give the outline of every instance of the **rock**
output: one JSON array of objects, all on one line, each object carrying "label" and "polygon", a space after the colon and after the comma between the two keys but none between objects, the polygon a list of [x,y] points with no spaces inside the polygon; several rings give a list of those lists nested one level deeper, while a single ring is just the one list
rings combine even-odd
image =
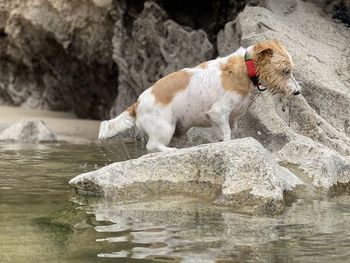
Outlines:
[{"label": "rock", "polygon": [[287,167],[305,182],[310,184],[316,188],[322,190],[332,191],[332,188],[338,185],[349,184],[350,180],[350,159],[343,156],[337,152],[319,143],[316,143],[310,139],[300,136],[286,144],[283,148],[274,154],[274,156],[281,166]]},{"label": "rock", "polygon": [[252,206],[256,212],[262,212],[277,213],[282,211],[284,207],[284,195],[288,192],[292,192],[296,186],[304,184],[295,175],[277,164],[269,153],[258,142],[251,138],[245,138],[228,142],[208,144],[161,154],[149,154],[137,159],[112,164],[98,170],[80,175],[74,178],[68,183],[80,193],[90,193],[101,194],[107,198],[117,200],[132,198],[140,199],[154,195],[172,195],[176,194],[193,196],[212,201],[218,204],[236,207]]},{"label": "rock", "polygon": [[74,110],[79,117],[101,118],[107,116],[117,91],[117,68],[112,58],[112,48],[113,22],[108,14],[112,7],[111,1],[104,1],[106,5],[101,5],[102,1],[82,1],[46,0],[26,1],[5,1],[0,4],[0,103],[2,104],[43,109],[67,111]]},{"label": "rock", "polygon": [[40,121],[23,120],[23,121],[14,124],[9,127],[3,131],[0,135],[0,141],[9,141],[7,140],[27,143],[50,142],[57,141],[57,136],[46,126],[44,122]]}]

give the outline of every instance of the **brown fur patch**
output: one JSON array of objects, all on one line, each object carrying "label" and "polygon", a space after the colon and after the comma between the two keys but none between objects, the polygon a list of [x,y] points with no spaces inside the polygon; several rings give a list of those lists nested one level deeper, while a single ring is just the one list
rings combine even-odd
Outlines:
[{"label": "brown fur patch", "polygon": [[250,88],[250,79],[249,79],[245,63],[244,58],[236,56],[232,56],[226,64],[221,65],[221,81],[223,86],[225,90],[229,91],[233,91],[245,97],[249,92]]},{"label": "brown fur patch", "polygon": [[152,86],[151,91],[154,96],[157,103],[165,105],[169,104],[172,100],[175,95],[180,91],[185,89],[188,85],[190,81],[190,74],[184,71],[178,71],[170,74],[166,76],[159,80]]},{"label": "brown fur patch", "polygon": [[200,64],[195,67],[198,67],[202,69],[205,69],[207,65],[207,62],[204,62]]},{"label": "brown fur patch", "polygon": [[136,110],[138,106],[139,102],[138,100],[137,102],[133,104],[133,105],[126,109],[126,110],[129,114],[130,116],[135,118],[136,116]]}]

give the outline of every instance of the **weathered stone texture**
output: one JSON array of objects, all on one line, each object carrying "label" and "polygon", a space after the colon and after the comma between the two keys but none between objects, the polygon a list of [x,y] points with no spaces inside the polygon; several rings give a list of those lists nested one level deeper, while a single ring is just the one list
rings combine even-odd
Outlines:
[{"label": "weathered stone texture", "polygon": [[[141,198],[164,194],[184,194],[212,201],[218,204],[236,207],[253,206],[257,212],[281,212],[284,207],[283,195],[285,191],[293,191],[294,187],[304,184],[295,175],[275,162],[269,152],[253,139],[245,138],[223,143],[216,143],[204,145],[173,151],[168,153],[150,154],[137,159],[112,164],[99,170],[81,175],[71,180],[70,184],[79,192],[98,192],[109,198],[122,200],[126,198]],[[267,207],[275,207],[270,211],[264,211]]]}]

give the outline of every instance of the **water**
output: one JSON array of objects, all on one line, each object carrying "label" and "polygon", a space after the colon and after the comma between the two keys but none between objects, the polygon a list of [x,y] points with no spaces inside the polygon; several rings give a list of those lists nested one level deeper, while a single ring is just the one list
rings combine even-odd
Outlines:
[{"label": "water", "polygon": [[105,148],[102,152],[98,146],[57,144],[39,145],[40,146],[26,145],[0,144],[0,262],[221,262],[350,262],[350,196],[344,196],[322,200],[299,200],[282,215],[273,217],[260,217],[228,210],[184,197],[155,197],[151,200],[142,200],[125,203],[109,203],[102,198],[78,196],[68,189],[68,180],[78,174],[93,170],[111,162],[135,157],[145,152],[137,145],[129,144],[117,151],[114,146]]}]

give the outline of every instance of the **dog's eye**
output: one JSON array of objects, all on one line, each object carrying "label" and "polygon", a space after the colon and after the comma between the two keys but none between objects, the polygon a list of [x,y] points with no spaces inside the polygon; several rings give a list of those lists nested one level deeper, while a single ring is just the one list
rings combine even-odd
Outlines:
[{"label": "dog's eye", "polygon": [[286,68],[282,70],[283,74],[287,75],[288,74],[290,73],[290,69],[288,68]]}]

